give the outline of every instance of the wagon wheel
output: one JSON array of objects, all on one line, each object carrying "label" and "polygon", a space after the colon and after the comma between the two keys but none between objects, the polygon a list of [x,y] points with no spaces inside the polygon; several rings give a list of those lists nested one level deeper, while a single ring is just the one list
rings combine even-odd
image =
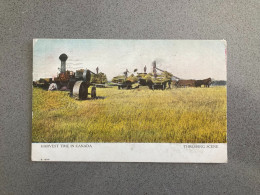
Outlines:
[{"label": "wagon wheel", "polygon": [[87,82],[81,81],[77,81],[73,87],[72,96],[76,99],[83,100],[87,99],[88,94],[88,90],[89,84],[88,86]]},{"label": "wagon wheel", "polygon": [[91,92],[91,97],[92,99],[96,98],[96,87],[92,87]]}]

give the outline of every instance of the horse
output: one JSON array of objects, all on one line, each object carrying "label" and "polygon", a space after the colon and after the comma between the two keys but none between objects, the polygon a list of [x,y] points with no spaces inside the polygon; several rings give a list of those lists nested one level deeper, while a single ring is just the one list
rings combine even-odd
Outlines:
[{"label": "horse", "polygon": [[195,80],[180,80],[176,82],[175,85],[178,87],[195,87]]},{"label": "horse", "polygon": [[211,78],[206,78],[208,79],[200,80],[196,80],[195,83],[196,88],[197,87],[201,87],[201,85],[204,85],[204,87],[209,87],[212,82]]}]

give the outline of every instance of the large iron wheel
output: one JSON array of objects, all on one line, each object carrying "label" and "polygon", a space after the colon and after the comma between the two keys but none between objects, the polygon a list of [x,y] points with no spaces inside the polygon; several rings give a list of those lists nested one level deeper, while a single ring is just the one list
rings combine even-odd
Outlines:
[{"label": "large iron wheel", "polygon": [[77,81],[74,86],[73,88],[72,95],[75,99],[84,100],[86,100],[88,95],[88,90],[89,84],[88,86],[87,82],[81,81]]}]

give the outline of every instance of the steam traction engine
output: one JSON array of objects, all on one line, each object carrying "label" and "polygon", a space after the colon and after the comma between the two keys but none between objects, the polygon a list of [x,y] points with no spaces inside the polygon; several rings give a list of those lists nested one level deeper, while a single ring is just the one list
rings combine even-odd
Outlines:
[{"label": "steam traction engine", "polygon": [[[57,90],[66,91],[70,91],[70,96],[75,98],[76,99],[84,100],[87,99],[89,93],[88,92],[88,87],[89,89],[91,83],[90,82],[91,78],[95,73],[87,69],[84,69],[76,70],[76,72],[66,70],[66,61],[69,57],[65,54],[61,54],[59,58],[61,61],[61,67],[60,72],[57,77],[55,77],[50,86],[50,88],[52,84],[56,84],[56,86]],[[91,98],[96,98],[96,88],[94,85],[91,90]]]}]

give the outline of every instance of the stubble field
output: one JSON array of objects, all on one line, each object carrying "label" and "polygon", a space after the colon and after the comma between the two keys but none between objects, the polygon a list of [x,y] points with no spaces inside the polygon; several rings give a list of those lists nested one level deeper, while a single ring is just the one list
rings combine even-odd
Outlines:
[{"label": "stubble field", "polygon": [[54,91],[47,91],[37,88],[33,88],[33,108],[32,131],[32,142],[120,142],[163,143],[226,143],[226,87],[194,88],[176,88],[164,90],[150,90],[146,87],[142,87],[134,90],[118,90],[116,86],[112,88],[97,88],[97,95],[104,98],[82,101],[75,100],[69,97],[68,92]]}]

